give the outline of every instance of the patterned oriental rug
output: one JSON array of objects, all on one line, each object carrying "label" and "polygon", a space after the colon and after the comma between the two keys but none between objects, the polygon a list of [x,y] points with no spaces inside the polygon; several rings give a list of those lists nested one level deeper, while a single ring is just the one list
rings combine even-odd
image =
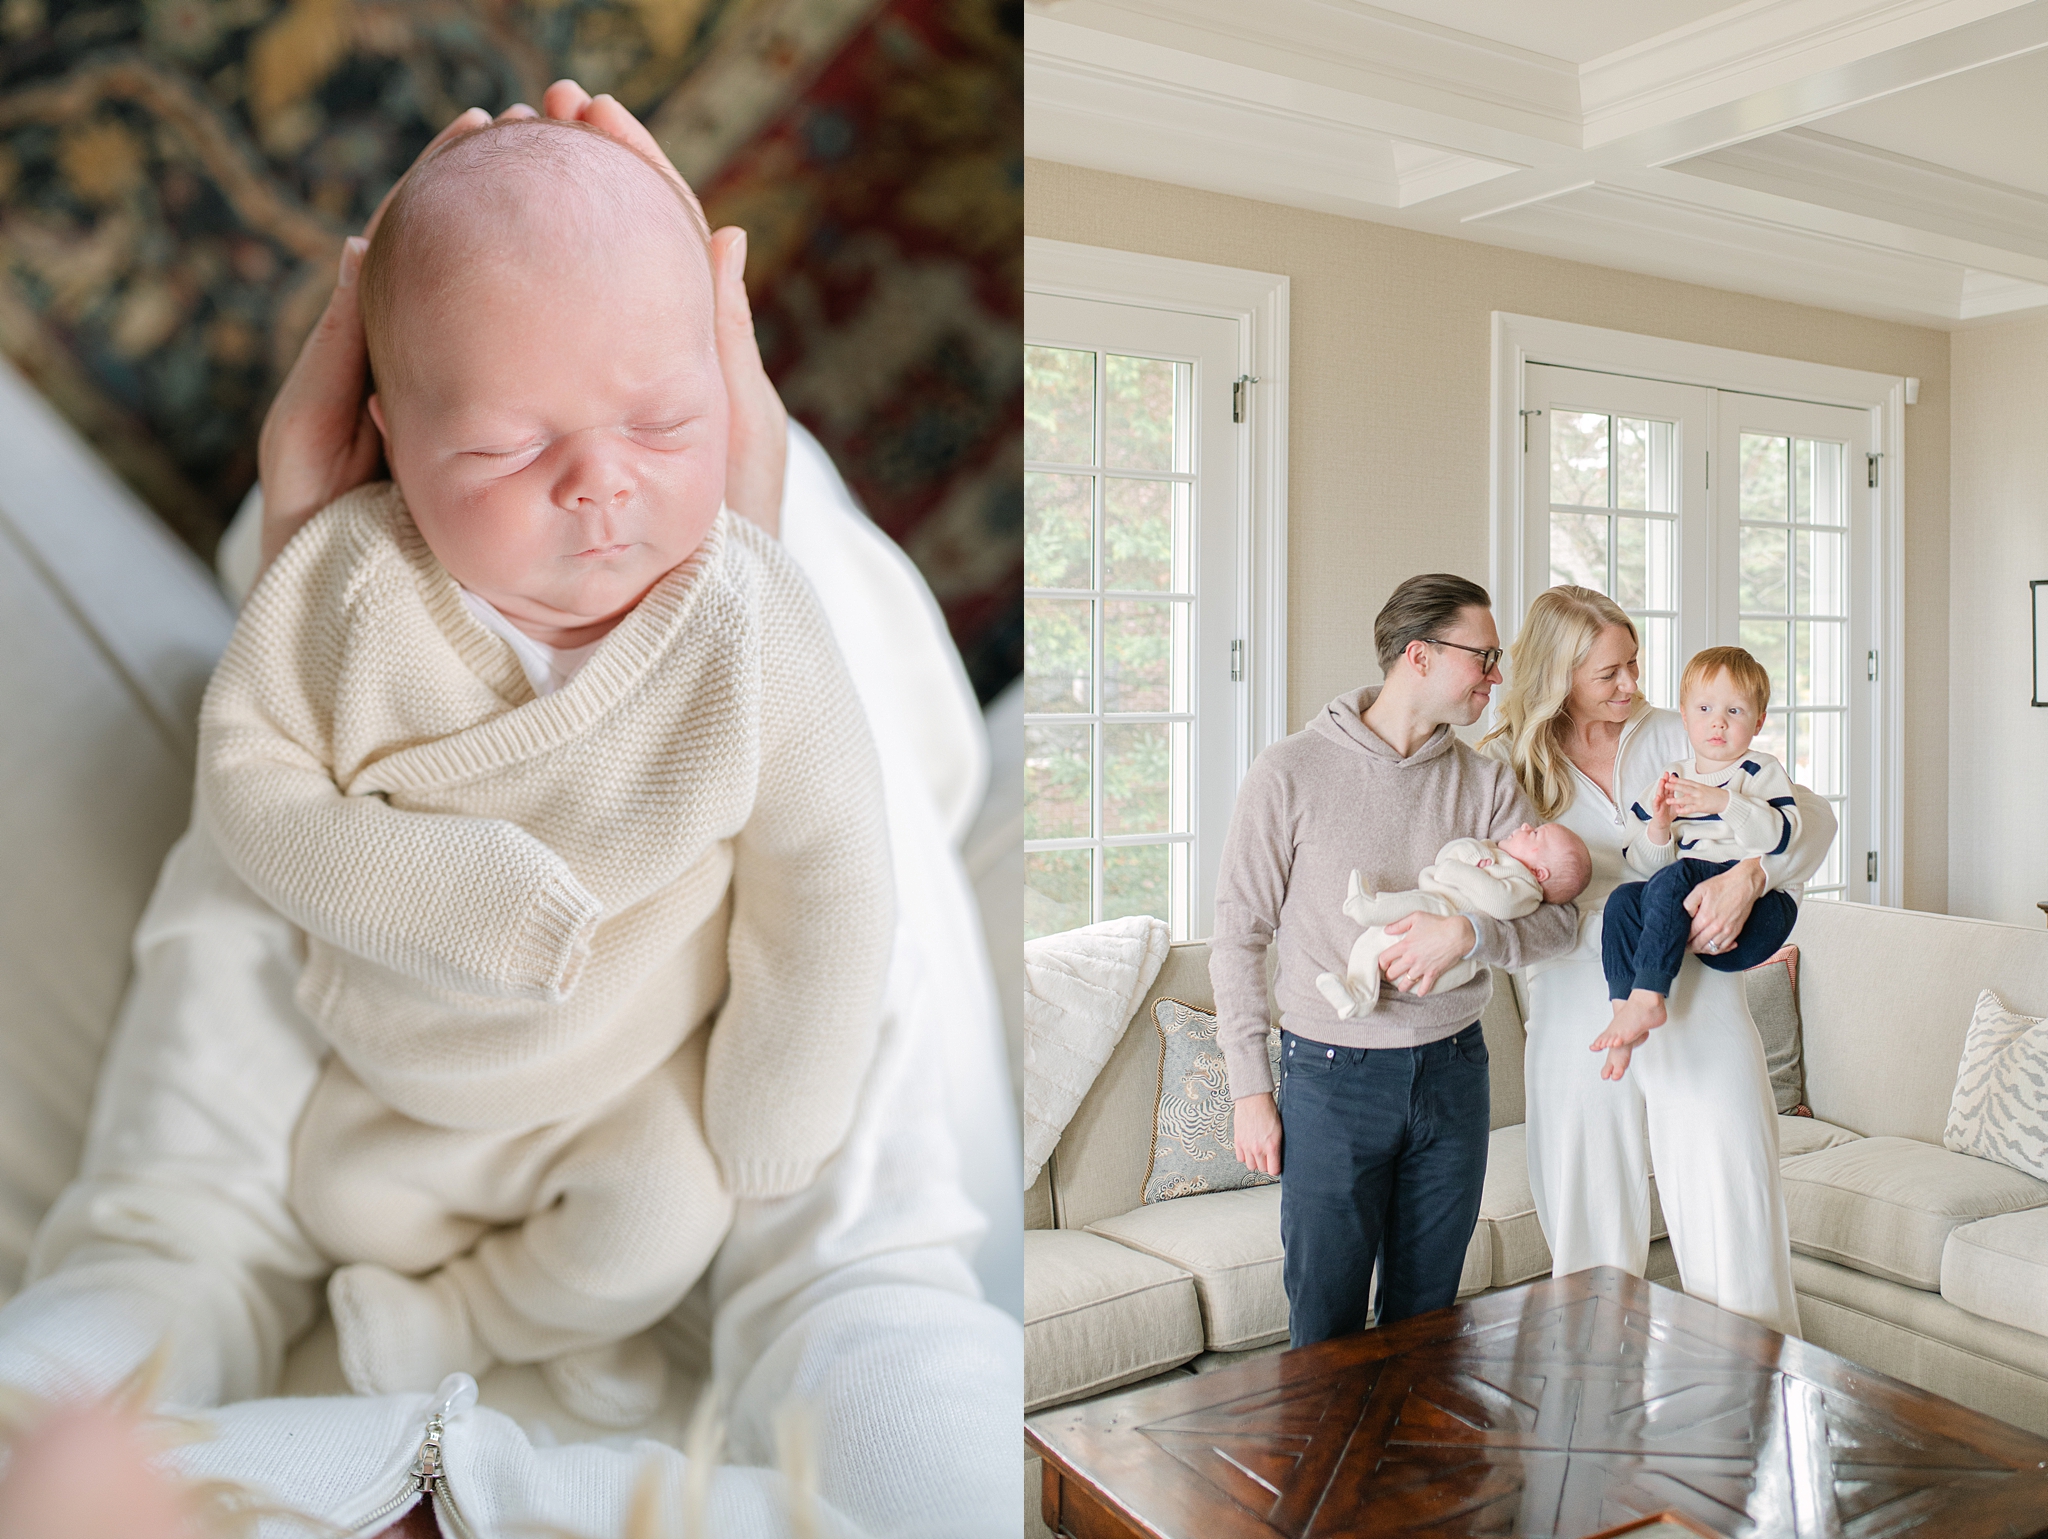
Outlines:
[{"label": "patterned oriental rug", "polygon": [[1021,672],[1021,3],[1003,0],[0,0],[0,347],[187,543],[207,557],[255,474],[255,440],[264,409],[329,291],[340,247],[433,132],[464,106],[536,102],[548,81],[568,74],[639,112],[703,196],[712,221],[749,229],[749,283],[765,360],[791,410],[822,440],[877,523],[909,552],[937,593],[984,701]]}]

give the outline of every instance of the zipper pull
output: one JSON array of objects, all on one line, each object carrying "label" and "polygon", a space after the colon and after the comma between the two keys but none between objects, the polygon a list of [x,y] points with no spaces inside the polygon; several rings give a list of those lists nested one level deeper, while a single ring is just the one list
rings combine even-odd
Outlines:
[{"label": "zipper pull", "polygon": [[444,1477],[441,1459],[441,1442],[447,1419],[463,1413],[476,1403],[478,1388],[474,1379],[466,1373],[454,1373],[445,1378],[437,1390],[437,1401],[430,1413],[422,1443],[408,1472],[417,1492],[431,1497],[435,1483]]}]

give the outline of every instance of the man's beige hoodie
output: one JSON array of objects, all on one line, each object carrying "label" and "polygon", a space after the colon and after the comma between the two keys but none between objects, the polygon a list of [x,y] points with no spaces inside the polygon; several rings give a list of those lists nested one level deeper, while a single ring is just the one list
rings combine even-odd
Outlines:
[{"label": "man's beige hoodie", "polygon": [[[1491,996],[1491,975],[1484,970],[1463,987],[1424,997],[1388,991],[1373,1013],[1342,1022],[1314,985],[1318,973],[1342,972],[1361,927],[1342,913],[1349,875],[1355,868],[1372,891],[1409,889],[1446,841],[1458,837],[1501,838],[1538,819],[1508,766],[1478,754],[1442,725],[1412,754],[1403,759],[1361,719],[1378,692],[1376,685],[1334,698],[1304,729],[1262,752],[1239,788],[1219,872],[1210,968],[1218,1015],[1217,1039],[1226,1059],[1233,1099],[1273,1089],[1264,1039],[1269,1028],[1265,962],[1269,945],[1279,947],[1275,994],[1283,1028],[1316,1042],[1364,1048],[1412,1047],[1445,1038],[1477,1020]],[[1546,904],[1525,918],[1507,921],[1472,915],[1478,938],[1474,961],[1513,969],[1570,950],[1577,935],[1576,907]]]}]

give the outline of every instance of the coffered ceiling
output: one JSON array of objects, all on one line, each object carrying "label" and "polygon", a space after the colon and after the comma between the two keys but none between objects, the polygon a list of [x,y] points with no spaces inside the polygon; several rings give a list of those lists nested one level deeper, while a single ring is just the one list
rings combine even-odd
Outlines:
[{"label": "coffered ceiling", "polygon": [[1029,0],[1026,28],[1026,148],[1033,156],[1871,315],[1949,327],[2048,307],[2048,0],[1525,0]]}]

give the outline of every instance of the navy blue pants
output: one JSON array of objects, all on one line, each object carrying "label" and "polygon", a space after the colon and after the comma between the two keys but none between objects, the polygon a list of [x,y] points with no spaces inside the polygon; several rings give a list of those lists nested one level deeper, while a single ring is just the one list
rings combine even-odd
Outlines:
[{"label": "navy blue pants", "polygon": [[[1736,861],[1714,862],[1681,857],[1653,875],[1647,882],[1625,884],[1612,891],[1605,905],[1603,925],[1603,966],[1612,1000],[1626,999],[1637,988],[1667,996],[1685,956],[1693,919],[1683,906],[1688,895],[1702,882],[1734,867]],[[1797,905],[1787,893],[1771,890],[1757,900],[1735,944],[1726,952],[1697,955],[1702,965],[1724,972],[1739,972],[1764,962],[1784,944],[1797,917]]]},{"label": "navy blue pants", "polygon": [[1415,1048],[1373,1049],[1335,1047],[1283,1032],[1281,1229],[1291,1345],[1298,1347],[1364,1329],[1374,1317],[1369,1296],[1375,1261],[1379,1264],[1378,1320],[1382,1325],[1454,1303],[1463,1262],[1478,1216],[1488,1153],[1490,1110],[1489,1053],[1477,1022],[1449,1038]]}]

